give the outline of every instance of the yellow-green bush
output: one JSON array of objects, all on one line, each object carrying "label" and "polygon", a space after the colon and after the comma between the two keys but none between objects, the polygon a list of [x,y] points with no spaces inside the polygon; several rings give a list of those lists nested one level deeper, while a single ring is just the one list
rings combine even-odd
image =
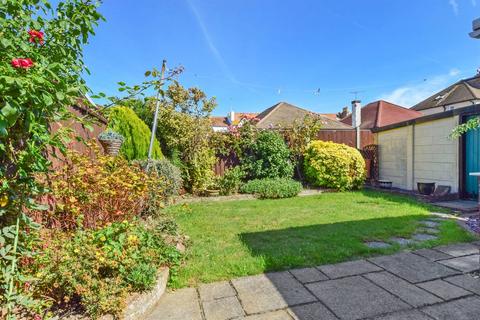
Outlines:
[{"label": "yellow-green bush", "polygon": [[341,191],[355,189],[361,187],[365,179],[365,162],[362,156],[358,150],[343,144],[339,144],[331,142],[319,141],[313,141],[308,146],[304,155],[304,160],[305,174],[309,182],[317,186],[333,188]]},{"label": "yellow-green bush", "polygon": [[[148,150],[150,142],[151,131],[145,123],[137,116],[133,110],[127,107],[119,106],[115,106],[108,110],[109,123],[108,126],[114,131],[120,134],[124,137],[124,141],[120,150],[120,152],[127,160],[146,159],[148,155]],[[162,152],[158,142],[155,138],[152,156],[153,159],[159,159],[163,158]]]}]

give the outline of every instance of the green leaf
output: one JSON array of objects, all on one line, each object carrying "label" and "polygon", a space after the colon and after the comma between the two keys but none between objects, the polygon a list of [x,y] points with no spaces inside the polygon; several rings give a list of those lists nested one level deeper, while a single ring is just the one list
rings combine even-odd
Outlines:
[{"label": "green leaf", "polygon": [[1,38],[3,39],[0,39],[0,42],[4,48],[6,48],[10,46],[11,45],[11,41],[5,38]]},{"label": "green leaf", "polygon": [[7,101],[6,104],[1,110],[1,112],[4,117],[7,121],[8,122],[8,126],[10,127],[14,125],[19,116],[19,113],[17,109],[12,107]]},{"label": "green leaf", "polygon": [[8,123],[6,119],[4,119],[0,118],[0,137],[4,137],[8,135],[8,130],[7,132],[8,124]]},{"label": "green leaf", "polygon": [[56,94],[57,99],[61,101],[63,101],[65,98],[65,96],[63,92],[57,91]]},{"label": "green leaf", "polygon": [[44,94],[42,95],[43,99],[43,102],[48,106],[52,105],[53,104],[53,100],[50,95]]}]

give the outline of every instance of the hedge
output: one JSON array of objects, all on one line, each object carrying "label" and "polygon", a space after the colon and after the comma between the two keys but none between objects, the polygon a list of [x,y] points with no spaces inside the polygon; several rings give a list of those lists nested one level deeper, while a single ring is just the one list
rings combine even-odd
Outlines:
[{"label": "hedge", "polygon": [[304,167],[307,180],[317,186],[332,188],[342,191],[346,190],[357,189],[363,185],[365,178],[365,162],[362,156],[358,150],[343,144],[339,144],[331,142],[319,141],[313,141],[308,146],[304,156]]},{"label": "hedge", "polygon": [[[150,142],[151,131],[145,123],[137,116],[133,110],[127,107],[120,106],[116,106],[108,109],[108,114],[109,122],[108,127],[114,131],[119,133],[125,137],[124,141],[120,150],[120,152],[127,160],[142,159],[146,159],[148,156],[148,150]],[[157,140],[155,138],[152,156],[153,159],[161,159],[163,156],[160,146]]]}]

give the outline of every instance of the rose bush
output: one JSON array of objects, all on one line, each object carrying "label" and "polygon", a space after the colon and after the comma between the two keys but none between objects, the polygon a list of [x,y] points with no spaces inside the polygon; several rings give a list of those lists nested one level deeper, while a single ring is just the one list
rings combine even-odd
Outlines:
[{"label": "rose bush", "polygon": [[48,0],[0,0],[0,200],[0,244],[2,248],[0,287],[0,318],[13,318],[12,310],[31,309],[35,307],[35,302],[31,299],[29,291],[25,290],[25,280],[18,262],[31,256],[32,231],[39,227],[26,215],[25,209],[36,210],[43,208],[35,200],[44,190],[44,185],[38,183],[36,177],[40,174],[47,172],[50,164],[47,156],[47,150],[53,146],[64,152],[65,129],[54,134],[50,134],[50,126],[53,122],[71,117],[68,108],[88,90],[82,77],[83,73],[87,71],[84,65],[82,51],[84,45],[102,17],[97,10],[98,2],[81,0],[57,1],[53,7]]}]

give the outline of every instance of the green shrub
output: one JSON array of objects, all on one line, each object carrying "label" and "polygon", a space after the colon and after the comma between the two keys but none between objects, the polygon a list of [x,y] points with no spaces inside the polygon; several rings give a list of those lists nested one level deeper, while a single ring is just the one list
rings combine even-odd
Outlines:
[{"label": "green shrub", "polygon": [[49,302],[55,306],[63,306],[70,303],[79,304],[88,316],[95,319],[104,314],[108,313],[118,316],[125,304],[125,299],[130,292],[144,291],[153,287],[156,281],[157,271],[161,266],[168,266],[175,267],[179,265],[181,255],[175,248],[165,243],[159,230],[155,228],[149,228],[137,222],[131,223],[125,221],[110,224],[100,229],[94,230],[78,230],[73,233],[67,233],[55,231],[43,235],[44,249],[36,258],[30,268],[30,272],[36,279],[31,284],[34,295],[49,297]]},{"label": "green shrub", "polygon": [[290,159],[290,152],[281,135],[272,131],[261,131],[258,135],[250,150],[246,150],[247,154],[242,157],[242,165],[247,174],[249,179],[278,178],[292,178],[294,169]]},{"label": "green shrub", "polygon": [[150,174],[156,174],[161,181],[164,190],[163,195],[165,197],[170,197],[178,195],[182,187],[182,181],[181,172],[179,168],[174,165],[167,159],[162,159],[158,160],[144,160],[134,161],[144,170]]},{"label": "green shrub", "polygon": [[296,196],[302,190],[302,186],[300,182],[294,180],[289,178],[275,178],[271,179],[257,179],[251,180],[246,183],[242,186],[240,190],[242,193],[246,193],[253,194],[257,197],[263,199],[287,198]]},{"label": "green shrub", "polygon": [[240,166],[235,167],[226,170],[223,176],[218,179],[218,184],[220,191],[220,195],[229,195],[235,193],[237,193],[242,183],[242,179],[244,178],[245,174]]},{"label": "green shrub", "polygon": [[317,186],[332,188],[342,191],[359,188],[363,185],[365,178],[365,162],[359,151],[346,145],[322,141],[313,141],[307,148],[304,158],[305,173],[308,181]]},{"label": "green shrub", "polygon": [[[117,106],[108,109],[109,124],[108,125],[110,129],[120,134],[125,138],[121,148],[120,152],[127,160],[142,159],[146,159],[148,155],[148,148],[149,148],[151,132],[147,125],[137,116],[133,110],[127,107]],[[155,140],[152,154],[152,158],[157,159],[163,158],[159,143]]]}]

